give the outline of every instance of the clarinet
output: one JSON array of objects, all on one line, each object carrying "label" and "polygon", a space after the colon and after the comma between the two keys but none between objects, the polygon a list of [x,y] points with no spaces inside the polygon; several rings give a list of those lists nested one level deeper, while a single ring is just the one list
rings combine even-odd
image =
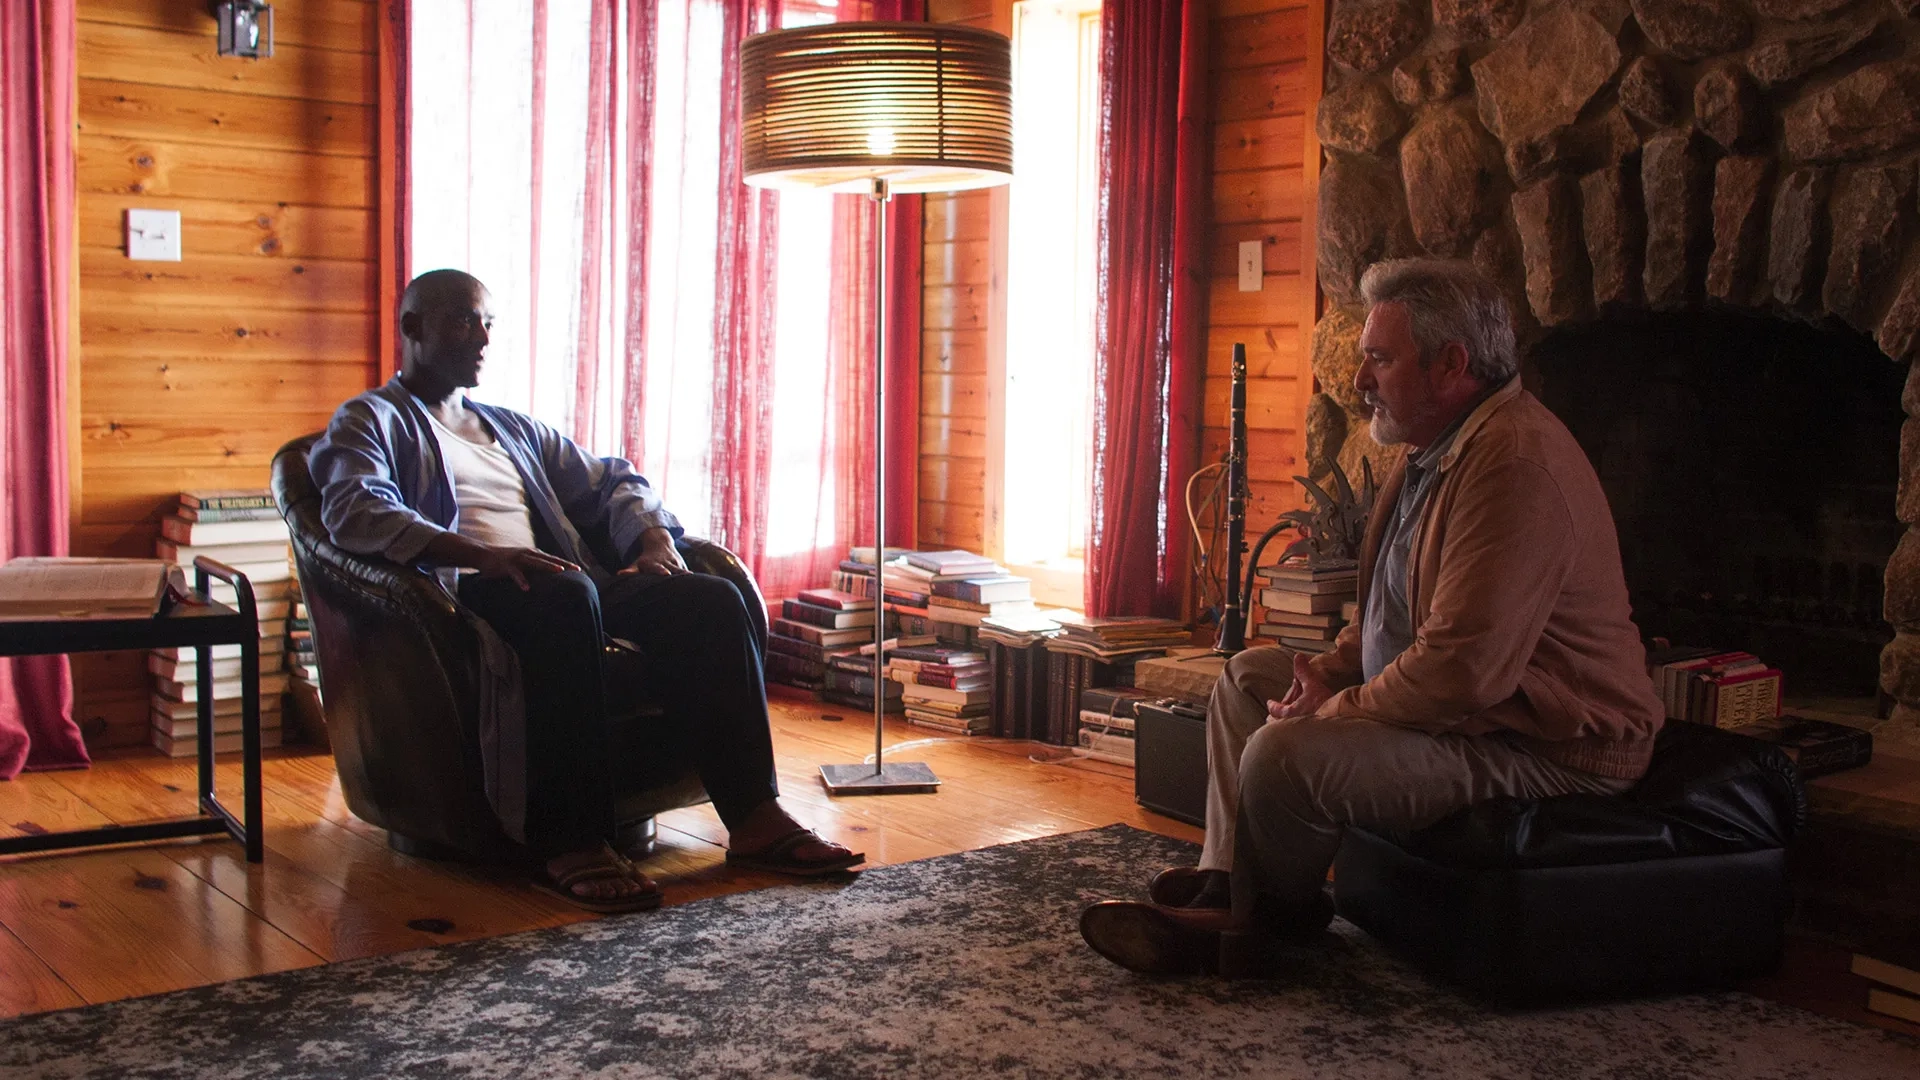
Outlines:
[{"label": "clarinet", "polygon": [[1226,586],[1215,649],[1216,653],[1229,656],[1243,650],[1246,613],[1241,588],[1241,557],[1246,548],[1245,536],[1247,487],[1246,356],[1244,343],[1235,343],[1232,351],[1229,444],[1227,460],[1228,510],[1226,550]]}]

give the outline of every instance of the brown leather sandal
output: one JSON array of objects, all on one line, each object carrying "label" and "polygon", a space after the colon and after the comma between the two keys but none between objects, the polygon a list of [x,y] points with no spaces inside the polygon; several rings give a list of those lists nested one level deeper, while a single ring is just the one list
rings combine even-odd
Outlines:
[{"label": "brown leather sandal", "polygon": [[801,860],[794,855],[797,849],[809,843],[827,843],[810,829],[798,828],[786,834],[758,852],[744,854],[729,850],[726,856],[726,863],[737,868],[805,877],[818,876],[850,870],[865,861],[864,853],[850,852],[846,855],[814,860]]},{"label": "brown leather sandal", "polygon": [[[606,861],[582,864],[555,876],[542,866],[533,879],[534,887],[577,907],[600,914],[623,914],[653,910],[661,905],[663,897],[658,885],[625,858],[608,847],[602,850]],[[575,892],[575,887],[591,882],[617,879],[641,885],[641,891],[623,897],[598,897]]]}]

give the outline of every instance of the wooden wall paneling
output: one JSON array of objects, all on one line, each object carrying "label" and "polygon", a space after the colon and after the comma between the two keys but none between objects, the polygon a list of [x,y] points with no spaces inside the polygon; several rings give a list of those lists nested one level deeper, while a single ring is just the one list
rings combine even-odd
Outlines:
[{"label": "wooden wall paneling", "polygon": [[[78,67],[81,80],[98,79],[266,96],[367,105],[376,102],[376,61],[372,51],[324,49],[276,42],[275,56],[256,62],[218,56],[212,19],[202,34],[95,21],[92,0],[82,0],[78,28]],[[199,6],[190,0],[183,7]]]},{"label": "wooden wall paneling", "polygon": [[102,306],[88,308],[80,325],[82,345],[93,358],[120,357],[151,359],[166,357],[195,357],[205,359],[277,359],[368,364],[376,319],[370,311],[265,310],[257,312],[200,309],[128,310]]},{"label": "wooden wall paneling", "polygon": [[[1004,319],[1004,284],[994,267],[1004,264],[1005,189],[928,195],[923,200],[923,287],[921,375],[919,543],[924,547],[955,547],[988,552],[993,546],[983,507],[991,502],[988,460],[991,451],[990,396],[1000,345],[994,328]],[[1011,0],[929,0],[928,20],[964,24],[1011,33]]]},{"label": "wooden wall paneling", "polygon": [[77,141],[78,156],[77,171],[80,190],[90,192],[228,199],[249,193],[272,191],[280,201],[305,205],[367,208],[374,205],[371,159],[250,149],[237,153],[204,144],[170,143],[155,140],[83,135]]},{"label": "wooden wall paneling", "polygon": [[125,308],[178,311],[184,308],[364,312],[369,308],[363,296],[373,287],[373,265],[367,261],[290,260],[241,256],[206,256],[176,263],[135,261],[112,249],[82,249],[80,259],[83,288],[93,299]]},{"label": "wooden wall paneling", "polygon": [[[1210,46],[1214,127],[1208,347],[1202,461],[1219,462],[1226,452],[1231,347],[1238,341],[1248,347],[1249,532],[1256,535],[1302,499],[1291,477],[1304,471],[1305,408],[1312,388],[1306,338],[1313,321],[1315,299],[1311,211],[1318,159],[1309,119],[1318,98],[1319,74],[1309,43],[1319,41],[1319,14],[1297,0],[1220,0],[1214,7]],[[1263,280],[1260,292],[1239,292],[1236,273],[1239,243],[1252,240],[1262,244]]]},{"label": "wooden wall paneling", "polygon": [[1238,247],[1241,241],[1258,240],[1262,243],[1263,274],[1297,272],[1301,266],[1301,222],[1295,220],[1216,224],[1212,231],[1209,253],[1209,273],[1215,277],[1235,277],[1238,271]]},{"label": "wooden wall paneling", "polygon": [[216,144],[226,149],[245,148],[360,156],[369,141],[374,118],[371,106],[288,98],[276,98],[89,78],[81,88],[78,109],[85,118],[76,129],[82,134]]},{"label": "wooden wall paneling", "polygon": [[[216,57],[214,25],[203,4],[185,0],[79,0],[77,71],[78,359],[74,382],[75,552],[81,554],[150,554],[158,520],[187,488],[265,487],[270,456],[286,440],[322,427],[335,407],[376,380],[378,325],[374,183],[378,134],[375,5],[352,0],[304,0],[276,5],[276,55],[258,62]],[[141,653],[75,656],[76,710],[93,748],[146,742],[148,682]],[[182,214],[182,261],[137,263],[124,257],[124,215],[133,208],[170,209]]]},{"label": "wooden wall paneling", "polygon": [[1224,326],[1211,329],[1208,338],[1207,372],[1209,377],[1227,378],[1230,374],[1231,350],[1235,343],[1246,345],[1249,378],[1277,378],[1296,377],[1304,361],[1305,343],[1298,327],[1293,325],[1272,325],[1268,326]]},{"label": "wooden wall paneling", "polygon": [[1216,173],[1213,188],[1212,220],[1214,225],[1249,223],[1272,223],[1301,220],[1305,193],[1302,169],[1298,167],[1282,167],[1258,172]]},{"label": "wooden wall paneling", "polygon": [[[331,50],[359,52],[371,50],[357,47],[357,43],[371,41],[377,4],[362,0],[293,0],[274,3],[274,34],[276,50],[288,45],[310,46]],[[195,0],[90,0],[85,17],[91,21],[143,29],[157,29],[212,38],[216,26],[206,4]]]},{"label": "wooden wall paneling", "polygon": [[246,201],[247,192],[233,192],[235,200],[192,199],[152,194],[87,193],[79,196],[80,242],[83,247],[124,251],[124,211],[133,208],[176,210],[182,215],[183,257],[190,259],[206,255],[245,255],[366,261],[374,258],[373,213],[363,208],[293,205],[258,199]]}]

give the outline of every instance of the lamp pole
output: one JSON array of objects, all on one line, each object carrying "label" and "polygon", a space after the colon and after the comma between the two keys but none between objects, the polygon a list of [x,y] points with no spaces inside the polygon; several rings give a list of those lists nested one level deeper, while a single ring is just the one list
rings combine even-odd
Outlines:
[{"label": "lamp pole", "polygon": [[875,620],[873,682],[874,736],[874,777],[883,776],[883,741],[886,679],[884,671],[886,630],[884,588],[884,567],[886,563],[886,414],[885,410],[886,334],[887,211],[891,196],[889,181],[883,177],[874,177],[869,194],[874,216],[874,293],[873,297],[874,345],[874,426]]}]

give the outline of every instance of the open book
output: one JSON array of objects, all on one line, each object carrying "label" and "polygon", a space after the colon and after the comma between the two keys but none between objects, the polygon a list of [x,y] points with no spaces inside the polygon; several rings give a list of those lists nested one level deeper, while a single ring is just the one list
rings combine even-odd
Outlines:
[{"label": "open book", "polygon": [[0,620],[145,618],[158,615],[176,569],[159,560],[26,557],[10,560],[0,568]]}]

